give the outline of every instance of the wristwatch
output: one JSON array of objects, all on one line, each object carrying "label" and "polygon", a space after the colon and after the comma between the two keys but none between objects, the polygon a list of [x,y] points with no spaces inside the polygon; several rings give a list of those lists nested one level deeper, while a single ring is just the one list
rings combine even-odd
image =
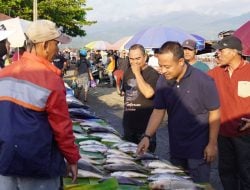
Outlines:
[{"label": "wristwatch", "polygon": [[145,137],[149,139],[150,141],[151,137],[152,136],[145,134],[143,134],[141,138],[142,139]]}]

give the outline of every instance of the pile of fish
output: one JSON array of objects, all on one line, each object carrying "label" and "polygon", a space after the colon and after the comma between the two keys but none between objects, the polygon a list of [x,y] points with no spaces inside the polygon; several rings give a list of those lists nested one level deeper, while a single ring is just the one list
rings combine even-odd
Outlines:
[{"label": "pile of fish", "polygon": [[[73,124],[73,129],[77,144],[78,144],[81,156],[78,165],[78,178],[94,178],[100,181],[104,181],[112,177],[116,178],[119,184],[139,186],[145,186],[145,185],[151,189],[181,189],[190,190],[197,189],[197,187],[185,173],[182,169],[172,165],[171,163],[166,160],[162,160],[155,155],[148,153],[140,156],[136,155],[137,144],[123,140],[120,134],[109,124],[104,120],[94,115],[88,111],[88,107],[84,107],[84,105],[73,96],[67,96],[67,102],[71,105],[69,109]],[[74,104],[78,104],[74,108]]]}]

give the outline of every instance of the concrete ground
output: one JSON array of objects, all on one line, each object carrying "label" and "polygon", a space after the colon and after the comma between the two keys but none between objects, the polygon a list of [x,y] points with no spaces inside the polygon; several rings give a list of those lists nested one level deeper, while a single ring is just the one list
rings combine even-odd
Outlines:
[{"label": "concrete ground", "polygon": [[[109,88],[107,84],[101,84],[94,88],[90,88],[88,95],[88,100],[86,104],[90,106],[90,110],[96,114],[96,115],[105,120],[109,123],[121,134],[123,134],[122,126],[123,106],[124,97],[118,95],[115,88]],[[157,132],[157,145],[155,153],[157,155],[161,158],[169,160],[169,148],[168,141],[167,122],[166,118],[163,123]],[[215,190],[223,190],[220,181],[218,174],[217,165],[217,161],[212,164],[211,174],[211,178],[210,180],[212,185]],[[66,73],[69,75],[71,73]]]}]

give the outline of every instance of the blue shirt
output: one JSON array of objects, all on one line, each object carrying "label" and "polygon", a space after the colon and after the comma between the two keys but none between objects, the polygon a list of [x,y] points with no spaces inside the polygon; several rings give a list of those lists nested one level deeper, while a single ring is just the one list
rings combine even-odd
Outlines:
[{"label": "blue shirt", "polygon": [[188,65],[186,73],[179,83],[174,80],[166,80],[163,75],[160,76],[157,84],[154,102],[154,109],[166,109],[168,114],[168,119],[169,139],[171,156],[179,158],[188,158],[199,159],[203,158],[203,153],[204,149],[208,143],[209,133],[209,124],[208,120],[209,112],[219,108],[219,99],[215,84],[212,78],[211,78],[203,72],[189,65]]},{"label": "blue shirt", "polygon": [[211,68],[207,67],[209,66],[204,63],[200,61],[196,61],[192,66],[204,72],[206,72]]}]

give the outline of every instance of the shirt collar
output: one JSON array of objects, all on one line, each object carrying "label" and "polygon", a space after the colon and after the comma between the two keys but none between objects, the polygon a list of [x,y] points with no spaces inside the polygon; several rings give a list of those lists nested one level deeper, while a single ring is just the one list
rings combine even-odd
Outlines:
[{"label": "shirt collar", "polygon": [[187,68],[185,73],[181,80],[190,76],[192,72],[193,68],[189,63],[185,62],[185,63],[187,66]]},{"label": "shirt collar", "polygon": [[[242,59],[239,65],[235,70],[237,70],[243,68],[247,62]],[[225,66],[224,70],[227,71],[229,70],[229,66],[227,66],[229,65]]]}]

